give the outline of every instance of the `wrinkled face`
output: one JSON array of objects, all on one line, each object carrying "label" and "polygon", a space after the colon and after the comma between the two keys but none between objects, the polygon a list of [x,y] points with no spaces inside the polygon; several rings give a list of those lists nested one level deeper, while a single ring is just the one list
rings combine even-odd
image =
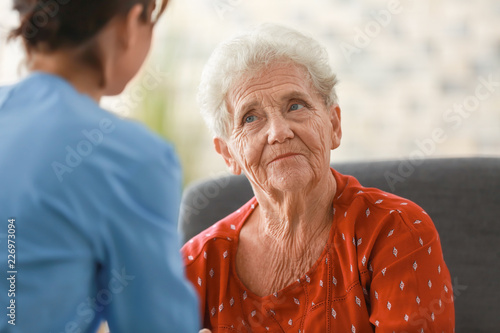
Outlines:
[{"label": "wrinkled face", "polygon": [[223,157],[233,173],[238,174],[244,171],[256,191],[256,187],[268,193],[300,190],[317,184],[329,171],[330,151],[338,147],[341,138],[340,117],[340,108],[336,105],[327,108],[323,99],[313,86],[305,69],[294,64],[288,62],[272,64],[251,77],[244,78],[230,90],[226,101],[232,120],[232,128],[228,139],[215,138],[214,142],[217,150]]}]

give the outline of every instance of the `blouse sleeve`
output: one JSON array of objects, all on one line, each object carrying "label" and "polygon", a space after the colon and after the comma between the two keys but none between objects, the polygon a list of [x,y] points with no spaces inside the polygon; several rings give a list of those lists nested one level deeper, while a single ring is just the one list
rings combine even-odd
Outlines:
[{"label": "blouse sleeve", "polygon": [[[184,245],[181,251],[184,261],[186,269],[186,274],[187,278],[193,285],[199,297],[199,309],[202,319],[202,326],[205,328],[212,329],[207,311],[207,290],[209,282],[213,279],[214,271],[217,267],[215,264],[210,273],[207,270],[207,251],[204,247],[204,244],[200,236],[197,236]],[[213,283],[210,290],[214,291],[218,288],[217,283]]]},{"label": "blouse sleeve", "polygon": [[376,333],[389,332],[453,332],[454,326],[454,313],[453,294],[450,275],[443,258],[438,234],[429,216],[418,206],[410,202],[399,210],[391,211],[384,222],[384,227],[378,236],[371,253],[369,292],[371,309],[370,320],[375,327]]}]

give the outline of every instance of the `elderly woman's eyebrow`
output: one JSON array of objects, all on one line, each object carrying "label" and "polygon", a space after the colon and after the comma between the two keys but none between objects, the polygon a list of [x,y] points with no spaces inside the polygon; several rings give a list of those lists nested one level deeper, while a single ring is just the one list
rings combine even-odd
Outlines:
[{"label": "elderly woman's eyebrow", "polygon": [[[305,102],[309,102],[311,100],[311,96],[309,94],[299,90],[295,90],[286,93],[276,99],[282,103],[285,103],[294,100],[301,100]],[[244,103],[240,106],[234,106],[235,114],[234,112],[235,117],[243,116],[246,112],[259,106],[262,103],[258,100],[254,99]]]},{"label": "elderly woman's eyebrow", "polygon": [[260,104],[258,100],[254,100],[244,103],[240,106],[237,105],[232,107],[233,108],[234,116],[235,119],[238,119],[244,116],[250,110],[255,108]]},{"label": "elderly woman's eyebrow", "polygon": [[292,91],[287,93],[280,97],[280,101],[282,102],[286,102],[297,99],[303,100],[304,102],[312,100],[309,94],[302,91],[297,91],[299,90],[295,91]]}]

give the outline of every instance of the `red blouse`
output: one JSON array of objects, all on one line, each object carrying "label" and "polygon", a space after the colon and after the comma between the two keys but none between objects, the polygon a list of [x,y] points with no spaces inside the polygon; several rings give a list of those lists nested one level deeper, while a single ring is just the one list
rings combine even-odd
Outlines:
[{"label": "red blouse", "polygon": [[240,230],[252,211],[258,204],[255,197],[241,208],[190,240],[182,249],[188,278],[192,282],[200,297],[204,327],[216,332],[299,332],[303,333],[346,332],[454,332],[454,316],[453,293],[449,273],[443,258],[438,234],[429,216],[413,202],[377,189],[362,187],[354,177],[342,175],[331,169],[337,183],[337,192],[333,202],[334,214],[329,239],[320,257],[307,273],[295,282],[271,295],[259,297],[246,288],[238,277],[235,266]]}]

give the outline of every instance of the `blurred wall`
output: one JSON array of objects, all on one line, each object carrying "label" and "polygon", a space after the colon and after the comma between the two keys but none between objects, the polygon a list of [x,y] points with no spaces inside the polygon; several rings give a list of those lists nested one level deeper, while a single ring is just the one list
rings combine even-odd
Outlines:
[{"label": "blurred wall", "polygon": [[[296,28],[312,35],[322,42],[330,54],[331,63],[339,78],[338,93],[342,111],[343,139],[341,147],[332,153],[332,160],[349,160],[491,155],[500,156],[500,1],[496,0],[363,0],[317,0],[313,1],[285,0],[172,0],[156,31],[154,47],[145,68],[121,96],[103,99],[104,106],[122,115],[143,121],[154,130],[175,143],[184,167],[186,182],[224,172],[225,166],[212,147],[212,140],[199,115],[196,100],[196,91],[203,65],[217,44],[238,32],[261,22],[275,22]],[[15,24],[17,18],[8,10],[9,0],[0,0],[0,84],[13,82],[26,73],[18,71],[20,50],[19,43],[10,43],[7,47],[3,41],[9,26]]]}]

